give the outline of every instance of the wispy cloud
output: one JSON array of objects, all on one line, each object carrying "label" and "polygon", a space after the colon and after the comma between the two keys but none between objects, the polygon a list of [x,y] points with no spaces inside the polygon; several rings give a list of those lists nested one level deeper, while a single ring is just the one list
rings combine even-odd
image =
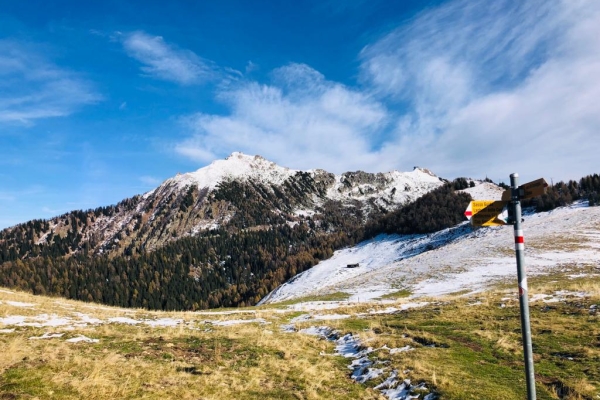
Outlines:
[{"label": "wispy cloud", "polygon": [[153,36],[141,31],[137,31],[124,36],[122,41],[124,48],[128,55],[143,64],[141,68],[143,73],[154,78],[175,82],[184,85],[189,85],[201,83],[214,79],[219,75],[218,68],[214,63],[198,56],[191,51],[178,48],[174,45],[166,43],[161,36]]},{"label": "wispy cloud", "polygon": [[415,165],[427,166],[442,176],[451,177],[462,175],[506,179],[511,172],[518,171],[525,177],[571,178],[597,171],[597,150],[600,146],[600,111],[596,99],[600,98],[600,42],[589,38],[600,37],[600,3],[592,0],[569,1],[553,0],[474,2],[467,0],[456,0],[428,10],[364,48],[360,55],[360,85],[354,88],[330,81],[306,64],[292,64],[274,71],[268,84],[244,81],[219,90],[218,98],[230,109],[226,115],[197,114],[184,120],[194,134],[176,145],[176,152],[204,162],[236,150],[263,155],[288,166],[300,168],[322,167],[334,171],[353,169],[380,170],[394,168],[407,169]]},{"label": "wispy cloud", "polygon": [[37,119],[67,116],[75,112],[83,106],[95,103],[103,99],[94,89],[92,84],[71,71],[58,67],[42,55],[32,46],[9,40],[0,40],[0,123],[12,123],[33,124]]},{"label": "wispy cloud", "polygon": [[255,82],[247,82],[235,88],[221,91],[218,98],[231,109],[231,116],[222,116],[198,114],[184,120],[194,132],[194,136],[176,146],[176,151],[183,155],[205,162],[234,150],[262,155],[285,165],[298,168],[328,167],[338,171],[350,165],[361,166],[371,166],[376,161],[371,154],[361,154],[369,147],[370,133],[377,130],[386,123],[386,112],[380,103],[368,96],[337,83],[331,82],[315,70],[303,64],[291,64],[273,71],[271,85],[262,85]]},{"label": "wispy cloud", "polygon": [[503,177],[516,170],[526,174],[572,178],[597,170],[596,150],[600,145],[600,110],[593,100],[600,95],[600,43],[589,38],[600,36],[600,3],[592,1],[530,1],[526,2],[500,1],[486,3],[458,0],[425,13],[408,26],[399,28],[362,51],[363,80],[375,91],[407,106],[407,112],[399,118],[394,137],[381,149],[382,157],[396,157],[414,164],[424,164],[443,174]]}]

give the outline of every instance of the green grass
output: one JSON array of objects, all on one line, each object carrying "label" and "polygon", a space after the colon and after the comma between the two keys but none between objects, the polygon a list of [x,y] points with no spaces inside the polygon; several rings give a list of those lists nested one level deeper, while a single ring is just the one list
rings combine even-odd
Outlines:
[{"label": "green grass", "polygon": [[397,299],[410,297],[413,293],[408,289],[400,289],[402,290],[395,291],[384,295],[379,298],[381,299]]},{"label": "green grass", "polygon": [[273,306],[286,306],[305,302],[322,301],[344,301],[349,300],[350,294],[345,292],[335,292],[319,295],[315,295],[302,297],[277,303]]},{"label": "green grass", "polygon": [[[496,307],[497,296],[489,305],[467,306],[460,300],[439,308],[437,312],[429,308],[418,309],[384,320],[385,329],[391,337],[402,334],[414,339],[443,346],[433,348],[421,347],[401,357],[399,368],[413,370],[418,379],[438,382],[437,389],[443,398],[460,399],[522,399],[526,396],[525,388],[519,312],[518,304],[504,308]],[[544,303],[531,305],[531,314],[538,399],[557,399],[557,388],[569,394],[569,399],[588,398],[600,395],[600,326],[598,317],[589,315],[589,307],[594,301],[589,300],[564,304],[548,309]],[[573,360],[567,360],[566,356],[572,356]]]}]

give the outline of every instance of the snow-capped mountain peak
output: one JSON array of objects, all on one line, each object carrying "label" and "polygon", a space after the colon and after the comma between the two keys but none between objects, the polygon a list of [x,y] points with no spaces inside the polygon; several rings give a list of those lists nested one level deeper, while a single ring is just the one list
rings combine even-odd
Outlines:
[{"label": "snow-capped mountain peak", "polygon": [[225,180],[237,179],[245,181],[250,180],[265,183],[280,184],[298,171],[282,167],[273,162],[267,160],[259,155],[252,156],[244,154],[240,152],[234,152],[229,156],[222,160],[213,161],[210,165],[199,169],[197,171],[178,175],[169,179],[165,183],[173,183],[182,188],[186,186],[196,185],[200,188],[214,189],[219,183]]}]

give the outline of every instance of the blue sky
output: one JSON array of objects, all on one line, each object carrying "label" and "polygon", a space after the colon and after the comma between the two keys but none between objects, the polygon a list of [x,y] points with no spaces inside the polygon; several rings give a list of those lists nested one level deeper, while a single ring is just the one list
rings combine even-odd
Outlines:
[{"label": "blue sky", "polygon": [[417,164],[447,178],[463,176],[507,181],[509,173],[517,171],[525,181],[543,177],[557,181],[599,172],[600,116],[600,2],[592,0],[402,1],[242,1],[156,2],[113,1],[93,2],[57,1],[0,2],[0,229],[35,218],[48,218],[75,209],[87,209],[110,204],[151,189],[178,172],[193,171],[235,151],[261,155],[284,166],[300,169],[322,168],[333,172],[411,170]]}]

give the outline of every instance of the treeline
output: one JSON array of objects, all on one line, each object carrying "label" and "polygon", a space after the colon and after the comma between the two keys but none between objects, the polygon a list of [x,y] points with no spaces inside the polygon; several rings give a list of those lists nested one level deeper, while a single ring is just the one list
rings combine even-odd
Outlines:
[{"label": "treeline", "polygon": [[470,186],[463,177],[455,181],[444,185],[422,196],[414,202],[395,211],[382,216],[368,223],[365,228],[365,238],[370,238],[380,233],[397,234],[422,234],[435,232],[455,225],[465,220],[464,211],[472,199],[469,194],[455,191],[457,189],[463,189]]},{"label": "treeline", "polygon": [[86,258],[82,256],[54,259],[46,257],[5,262],[0,266],[0,285],[22,289],[38,294],[49,294],[87,301],[101,302],[109,305],[169,310],[192,310],[227,306],[242,306],[254,304],[277,286],[299,273],[311,267],[321,260],[331,257],[335,249],[354,244],[353,238],[342,232],[318,236],[303,223],[292,228],[286,225],[264,231],[249,231],[231,234],[224,230],[213,231],[202,237],[181,239],[153,252],[134,258],[117,257],[112,259],[105,257]]},{"label": "treeline", "polygon": [[537,212],[548,211],[558,207],[565,206],[579,200],[589,200],[589,206],[596,206],[600,205],[600,175],[594,174],[583,177],[578,181],[571,180],[566,183],[561,181],[547,188],[546,194],[527,201],[523,202],[523,206],[534,206]]}]

